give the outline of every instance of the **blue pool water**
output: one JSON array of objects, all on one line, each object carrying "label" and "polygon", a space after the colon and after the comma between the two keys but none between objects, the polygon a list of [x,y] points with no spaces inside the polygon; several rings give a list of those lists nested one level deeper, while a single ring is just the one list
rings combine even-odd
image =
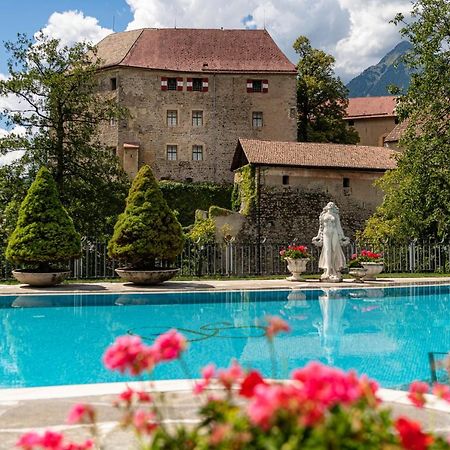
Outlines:
[{"label": "blue pool water", "polygon": [[[265,315],[279,315],[291,323],[291,334],[283,334],[275,341],[278,357],[278,377],[286,377],[293,368],[301,366],[314,359],[346,369],[353,368],[374,378],[384,387],[399,387],[417,379],[430,380],[429,352],[448,352],[450,348],[450,286],[434,286],[375,289],[345,289],[215,292],[130,294],[25,295],[0,297],[0,387],[23,387],[120,381],[126,379],[103,368],[101,358],[105,348],[118,336],[128,333],[138,334],[150,343],[156,335],[170,328],[178,328],[190,341],[189,349],[184,358],[192,377],[196,377],[201,367],[212,361],[218,366],[227,366],[231,358],[236,358],[245,367],[256,368],[271,377],[271,367],[267,343],[260,325]],[[155,379],[187,378],[179,363],[172,362],[158,367],[154,374]]]}]

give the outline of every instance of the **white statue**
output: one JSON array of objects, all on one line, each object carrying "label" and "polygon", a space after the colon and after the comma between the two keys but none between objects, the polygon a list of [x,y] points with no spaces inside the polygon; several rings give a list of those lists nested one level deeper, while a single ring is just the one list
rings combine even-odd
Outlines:
[{"label": "white statue", "polygon": [[333,202],[329,202],[324,208],[319,218],[320,227],[317,236],[312,239],[312,243],[322,249],[319,261],[319,268],[324,269],[320,280],[332,282],[338,282],[342,281],[341,269],[346,266],[346,262],[342,247],[349,244],[349,239],[345,237],[340,223],[339,210]]}]

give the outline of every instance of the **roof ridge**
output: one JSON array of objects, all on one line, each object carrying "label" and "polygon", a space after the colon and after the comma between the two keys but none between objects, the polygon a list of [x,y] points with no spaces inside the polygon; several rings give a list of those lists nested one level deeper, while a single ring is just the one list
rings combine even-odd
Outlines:
[{"label": "roof ridge", "polygon": [[[125,60],[125,59],[131,51],[136,44],[139,39],[143,33],[144,31],[144,29],[140,29],[140,32],[136,38],[133,43],[125,53],[121,60],[116,64],[119,65]],[[135,30],[128,30],[131,31],[139,31],[139,29]]]}]

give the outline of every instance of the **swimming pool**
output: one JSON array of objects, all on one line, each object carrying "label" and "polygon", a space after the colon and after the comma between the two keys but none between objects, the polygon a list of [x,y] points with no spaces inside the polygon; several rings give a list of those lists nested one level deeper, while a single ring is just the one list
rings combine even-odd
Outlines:
[{"label": "swimming pool", "polygon": [[[219,367],[227,366],[231,358],[236,358],[245,367],[256,368],[271,377],[271,368],[267,343],[263,336],[260,320],[267,315],[279,315],[289,322],[293,332],[280,335],[275,344],[278,357],[278,377],[286,377],[292,369],[315,359],[346,369],[353,368],[374,378],[384,387],[400,387],[416,379],[430,380],[429,352],[444,353],[450,351],[450,285],[393,288],[288,290],[274,291],[191,292],[134,294],[82,294],[0,296],[0,388],[24,387],[121,381],[125,378],[104,369],[100,361],[105,348],[119,335],[134,332],[150,343],[158,333],[176,327],[191,341],[184,359],[192,377],[197,377],[201,367],[212,361]],[[176,361],[157,367],[153,379],[180,379],[188,376]]]}]

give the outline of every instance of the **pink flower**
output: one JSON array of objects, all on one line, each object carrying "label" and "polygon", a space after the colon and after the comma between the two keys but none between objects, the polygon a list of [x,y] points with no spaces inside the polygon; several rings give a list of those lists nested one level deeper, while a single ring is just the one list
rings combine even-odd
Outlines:
[{"label": "pink flower", "polygon": [[17,447],[20,447],[25,450],[29,450],[34,448],[35,446],[40,445],[41,440],[41,436],[38,434],[34,432],[28,432],[20,437],[20,438],[16,444]]},{"label": "pink flower", "polygon": [[124,402],[127,407],[131,405],[135,401],[142,403],[148,403],[152,401],[152,397],[148,393],[144,391],[137,391],[127,386],[127,389],[120,394],[119,393],[118,401],[115,403],[117,407],[120,402]]},{"label": "pink flower", "polygon": [[234,359],[228,369],[223,369],[219,370],[218,375],[218,379],[227,390],[230,390],[233,384],[237,382],[243,375],[243,371],[241,367]]},{"label": "pink flower", "polygon": [[69,424],[84,423],[91,423],[95,422],[95,411],[92,406],[88,404],[84,404],[80,403],[73,406],[68,416],[67,421]]},{"label": "pink flower", "polygon": [[145,371],[149,371],[152,370],[156,362],[156,358],[155,351],[150,347],[143,344],[141,338],[137,336],[122,336],[117,338],[115,342],[107,349],[103,357],[103,360],[106,367],[111,370],[116,370],[122,373],[129,371],[131,375],[138,375]]},{"label": "pink flower", "polygon": [[185,349],[187,345],[185,337],[176,331],[177,330],[172,329],[161,335],[155,340],[153,347],[155,351],[158,356],[158,361],[168,361],[179,358],[181,354]]},{"label": "pink flower", "polygon": [[246,376],[242,382],[239,393],[241,396],[249,398],[253,397],[255,389],[258,385],[262,384],[266,384],[264,380],[260,374],[256,371],[250,371]]},{"label": "pink flower", "polygon": [[211,364],[209,364],[203,368],[201,372],[202,374],[202,380],[195,383],[194,385],[193,392],[197,395],[203,392],[209,385],[215,373],[215,365]]},{"label": "pink flower", "polygon": [[22,435],[16,445],[24,450],[76,450],[87,450],[95,447],[93,442],[90,438],[81,444],[70,443],[63,443],[64,437],[61,433],[50,431],[46,431],[42,434],[32,432]]},{"label": "pink flower", "polygon": [[62,447],[62,450],[84,450],[93,449],[94,447],[94,443],[91,439],[87,439],[84,443],[80,444],[71,443],[67,444]]},{"label": "pink flower", "polygon": [[422,431],[420,423],[410,420],[405,417],[399,417],[395,423],[395,427],[399,433],[400,441],[404,449],[409,450],[426,450],[434,441],[433,437],[427,434]]},{"label": "pink flower", "polygon": [[274,336],[283,331],[284,332],[289,332],[290,328],[288,324],[284,320],[279,317],[276,316],[266,317],[268,324],[266,328],[266,335],[269,339],[273,339]]},{"label": "pink flower", "polygon": [[437,397],[446,401],[450,403],[450,386],[441,384],[437,383],[436,382],[433,386],[432,393]]},{"label": "pink flower", "polygon": [[139,408],[133,415],[133,424],[135,429],[138,434],[151,434],[153,430],[157,428],[158,424],[156,422],[156,417],[155,413],[146,411]]},{"label": "pink flower", "polygon": [[421,408],[425,405],[426,401],[425,394],[429,392],[429,388],[428,384],[420,381],[416,381],[410,384],[408,397],[411,402],[417,407]]}]

